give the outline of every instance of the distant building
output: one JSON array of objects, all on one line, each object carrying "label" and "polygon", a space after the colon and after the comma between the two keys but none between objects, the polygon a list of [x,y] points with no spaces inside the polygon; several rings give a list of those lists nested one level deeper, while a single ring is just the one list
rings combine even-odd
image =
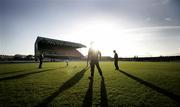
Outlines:
[{"label": "distant building", "polygon": [[14,58],[14,56],[10,55],[0,55],[0,61],[13,60]]},{"label": "distant building", "polygon": [[14,56],[14,60],[24,60],[26,57],[26,55],[16,54]]},{"label": "distant building", "polygon": [[52,58],[69,59],[81,59],[85,57],[76,49],[81,48],[86,47],[86,46],[79,43],[77,43],[66,41],[59,40],[53,39],[42,37],[37,37],[37,39],[36,39],[34,48],[35,50],[35,58],[36,58],[42,53],[43,53],[45,58]]},{"label": "distant building", "polygon": [[113,58],[110,56],[102,56],[101,59],[103,61],[113,61]]}]

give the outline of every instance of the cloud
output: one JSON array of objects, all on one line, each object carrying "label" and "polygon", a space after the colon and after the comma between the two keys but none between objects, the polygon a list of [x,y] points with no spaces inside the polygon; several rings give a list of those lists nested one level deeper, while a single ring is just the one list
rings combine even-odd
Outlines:
[{"label": "cloud", "polygon": [[170,1],[171,0],[161,0],[161,3],[164,5],[168,4]]},{"label": "cloud", "polygon": [[179,47],[178,52],[180,55],[180,49]]},{"label": "cloud", "polygon": [[148,22],[152,20],[150,19],[152,18],[148,17],[144,20]]},{"label": "cloud", "polygon": [[167,17],[163,20],[168,21],[172,21],[172,18],[168,17]]},{"label": "cloud", "polygon": [[180,55],[180,48],[178,48],[177,51],[176,55]]},{"label": "cloud", "polygon": [[180,31],[180,26],[157,26],[153,27],[144,27],[140,28],[128,29],[122,30],[125,32],[133,32],[146,31],[157,31],[164,30],[175,29],[179,29]]}]

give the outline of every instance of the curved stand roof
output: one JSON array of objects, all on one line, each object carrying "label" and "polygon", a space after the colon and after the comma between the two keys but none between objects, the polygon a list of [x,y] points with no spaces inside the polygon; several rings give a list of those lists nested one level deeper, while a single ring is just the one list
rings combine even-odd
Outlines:
[{"label": "curved stand roof", "polygon": [[43,37],[39,37],[39,35],[36,40],[35,44],[40,44],[38,43],[45,45],[55,46],[69,48],[80,48],[87,47],[85,45],[78,43],[76,43],[67,41],[52,39]]}]

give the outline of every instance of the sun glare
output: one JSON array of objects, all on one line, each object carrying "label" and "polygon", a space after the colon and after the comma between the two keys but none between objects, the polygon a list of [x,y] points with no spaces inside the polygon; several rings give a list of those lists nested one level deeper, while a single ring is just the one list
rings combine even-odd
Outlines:
[{"label": "sun glare", "polygon": [[[125,56],[133,56],[134,53],[136,53],[138,52],[134,49],[137,49],[137,40],[138,38],[133,35],[135,34],[132,34],[126,31],[125,33],[124,30],[121,25],[119,25],[114,22],[115,21],[109,20],[104,20],[100,19],[102,20],[95,20],[87,22],[83,22],[74,27],[75,30],[70,34],[74,35],[79,38],[80,42],[85,43],[88,49],[90,47],[90,43],[92,40],[95,44],[94,43],[94,48],[99,49],[102,53],[104,55],[113,55],[113,50],[117,50],[118,53],[119,51],[119,55],[124,57]],[[85,51],[83,52],[82,53],[86,55],[87,53],[87,48],[85,53]]]}]

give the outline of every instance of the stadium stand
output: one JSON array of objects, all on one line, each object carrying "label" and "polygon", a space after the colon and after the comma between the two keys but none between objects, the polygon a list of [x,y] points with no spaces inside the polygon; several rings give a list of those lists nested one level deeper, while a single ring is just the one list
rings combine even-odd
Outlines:
[{"label": "stadium stand", "polygon": [[35,44],[35,58],[36,58],[42,53],[43,53],[45,58],[52,58],[69,59],[81,59],[85,57],[76,49],[81,48],[86,47],[86,46],[79,43],[77,43],[66,41],[59,40],[53,39],[42,37],[37,37]]}]

